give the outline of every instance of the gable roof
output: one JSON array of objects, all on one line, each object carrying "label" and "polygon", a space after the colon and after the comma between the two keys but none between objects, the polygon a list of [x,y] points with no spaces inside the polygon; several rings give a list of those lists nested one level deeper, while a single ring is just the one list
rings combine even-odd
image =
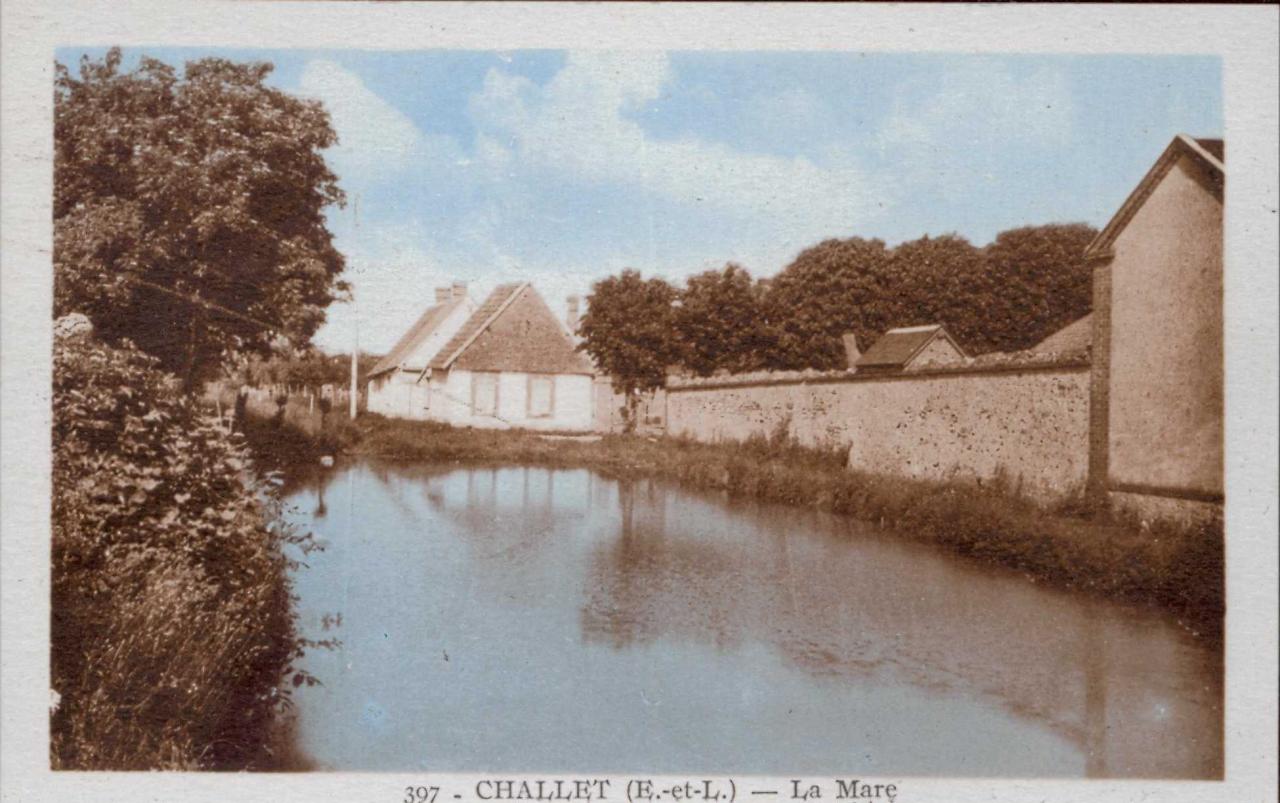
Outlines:
[{"label": "gable roof", "polygon": [[1111,257],[1111,248],[1116,239],[1166,175],[1183,156],[1190,156],[1207,170],[1212,179],[1212,192],[1218,200],[1222,202],[1222,186],[1225,174],[1224,158],[1225,146],[1223,139],[1195,139],[1183,134],[1177,134],[1104,228],[1086,248],[1084,254],[1087,259],[1105,259]]},{"label": "gable roof", "polygon": [[1092,341],[1092,317],[1090,313],[1063,327],[1027,350],[1037,354],[1062,354],[1084,350],[1090,348]]},{"label": "gable roof", "polygon": [[964,351],[944,327],[939,324],[896,328],[888,331],[867,350],[855,363],[857,368],[898,367],[905,366],[937,337],[943,337],[952,345],[961,356],[967,356]]},{"label": "gable roof", "polygon": [[387,354],[377,362],[368,376],[373,377],[400,367],[412,355],[413,351],[435,332],[445,320],[457,307],[465,302],[465,297],[456,297],[441,303],[428,307],[413,325],[401,337]]},{"label": "gable roof", "polygon": [[511,283],[500,285],[494,289],[477,310],[472,314],[458,331],[433,358],[429,364],[430,368],[440,370],[448,369],[458,357],[479,335],[514,299],[518,293],[528,283]]},{"label": "gable roof", "polygon": [[457,333],[432,359],[429,366],[432,370],[446,370],[455,367],[468,370],[560,374],[594,374],[590,361],[576,349],[572,336],[528,282],[499,285],[472,315]]}]

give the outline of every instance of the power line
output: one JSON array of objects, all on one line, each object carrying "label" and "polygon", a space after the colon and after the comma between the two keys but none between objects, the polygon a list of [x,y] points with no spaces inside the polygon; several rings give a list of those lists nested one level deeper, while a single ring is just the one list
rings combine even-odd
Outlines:
[{"label": "power line", "polygon": [[239,312],[195,296],[191,296],[133,276],[126,275],[126,279],[136,284],[167,295],[204,307],[235,318],[270,332],[277,332],[282,329],[281,325],[268,323],[251,317]]}]

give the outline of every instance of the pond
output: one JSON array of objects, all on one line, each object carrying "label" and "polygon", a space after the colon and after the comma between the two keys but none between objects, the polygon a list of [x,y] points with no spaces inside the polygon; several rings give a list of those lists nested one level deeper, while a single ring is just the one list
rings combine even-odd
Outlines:
[{"label": "pond", "polygon": [[1042,587],[1014,572],[980,566],[845,518],[691,492],[657,481],[618,482],[586,471],[532,468],[452,469],[355,462],[301,480],[289,492],[290,516],[325,545],[295,575],[303,636],[341,641],[341,646],[309,651],[303,666],[323,683],[295,692],[297,750],[317,769],[377,771],[828,774],[1035,777],[1220,777],[1222,770],[1222,654],[1158,612]]}]

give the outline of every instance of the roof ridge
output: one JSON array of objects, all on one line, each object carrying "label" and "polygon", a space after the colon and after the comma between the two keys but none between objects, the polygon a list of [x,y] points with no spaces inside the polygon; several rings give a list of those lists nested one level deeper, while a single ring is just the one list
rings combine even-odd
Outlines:
[{"label": "roof ridge", "polygon": [[455,307],[463,301],[463,297],[455,297],[429,305],[414,321],[392,347],[374,366],[368,376],[376,376],[399,367],[403,360],[406,351],[414,347],[415,343],[420,341],[421,336],[430,323],[433,316],[442,309]]},{"label": "roof ridge", "polygon": [[[1157,185],[1173,167],[1180,155],[1187,154],[1193,156],[1221,176],[1225,174],[1225,164],[1186,133],[1177,133],[1138,182],[1105,226],[1085,248],[1084,257],[1091,260],[1106,259],[1111,256],[1110,249],[1115,240],[1154,191]],[[1221,201],[1220,184],[1216,194]]]},{"label": "roof ridge", "polygon": [[446,371],[456,360],[492,323],[503,312],[507,309],[524,288],[531,284],[527,281],[499,284],[464,323],[461,331],[465,331],[473,318],[479,315],[487,303],[505,288],[509,288],[507,296],[492,313],[488,314],[481,324],[476,327],[443,361],[429,360],[429,367],[438,367]]}]

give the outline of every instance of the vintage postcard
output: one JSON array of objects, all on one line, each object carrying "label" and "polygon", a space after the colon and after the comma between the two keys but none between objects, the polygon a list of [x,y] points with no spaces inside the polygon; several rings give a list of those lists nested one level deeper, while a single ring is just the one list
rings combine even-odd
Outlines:
[{"label": "vintage postcard", "polygon": [[1276,795],[1276,8],[1210,8],[361,4],[4,6],[4,799],[382,801],[1255,801]]}]

